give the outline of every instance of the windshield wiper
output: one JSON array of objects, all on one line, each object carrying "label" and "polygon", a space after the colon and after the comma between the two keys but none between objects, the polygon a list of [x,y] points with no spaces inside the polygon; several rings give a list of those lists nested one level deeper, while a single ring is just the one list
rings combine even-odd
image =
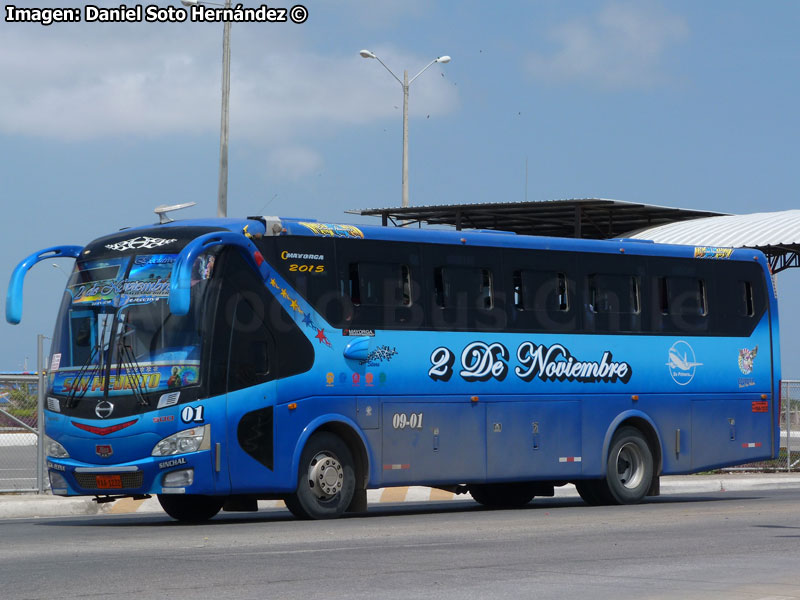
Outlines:
[{"label": "windshield wiper", "polygon": [[[81,367],[75,379],[69,395],[65,403],[65,408],[71,408],[78,403],[75,399],[80,399],[84,397],[92,381],[87,381],[86,385],[82,386],[83,379],[89,366],[98,352],[100,345],[96,344]],[[89,380],[93,376],[97,369],[99,363],[95,363],[92,369],[89,373]],[[78,389],[82,387],[80,396],[77,396]]]},{"label": "windshield wiper", "polygon": [[119,379],[122,369],[126,364],[130,366],[129,372],[126,376],[129,382],[134,381],[131,386],[138,403],[143,406],[149,406],[149,401],[146,397],[143,385],[144,375],[142,372],[141,367],[134,354],[131,345],[125,345],[125,337],[132,333],[134,329],[128,329],[127,325],[123,324],[125,331],[119,335],[117,350],[118,365],[117,368],[117,376]]},{"label": "windshield wiper", "polygon": [[[108,321],[104,318],[97,344],[93,346],[92,351],[87,359],[82,366],[76,378],[78,384],[73,386],[69,396],[65,404],[66,407],[70,408],[76,405],[78,399],[82,399],[86,394],[91,384],[91,379],[97,371],[103,375],[104,353],[108,348],[103,349],[103,345],[106,341],[106,332],[108,328]],[[87,369],[94,359],[99,353],[99,359],[88,373],[88,380],[85,386],[81,385]],[[80,395],[78,395],[78,387],[82,387]]]}]

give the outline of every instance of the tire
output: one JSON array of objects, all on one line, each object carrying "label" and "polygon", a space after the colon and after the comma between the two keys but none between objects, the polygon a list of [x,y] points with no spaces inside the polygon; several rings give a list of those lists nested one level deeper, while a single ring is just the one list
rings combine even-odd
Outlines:
[{"label": "tire", "polygon": [[527,484],[515,483],[507,483],[503,484],[476,484],[468,486],[470,493],[475,501],[484,506],[494,508],[517,508],[529,504],[534,497],[534,492],[531,486]]},{"label": "tire", "polygon": [[285,498],[286,506],[299,519],[328,519],[340,517],[351,503],[354,494],[356,481],[354,465],[351,453],[345,443],[336,435],[326,432],[320,432],[311,436],[302,452],[299,466],[297,492]]},{"label": "tire", "polygon": [[581,480],[575,483],[578,492],[581,498],[590,506],[601,506],[615,503],[608,489],[608,485],[604,479],[598,480]]},{"label": "tire", "polygon": [[608,456],[605,483],[614,504],[635,504],[642,501],[650,488],[654,474],[653,455],[646,440],[638,429],[631,427],[622,427],[613,436]]},{"label": "tire", "polygon": [[178,494],[159,494],[158,497],[159,502],[166,513],[171,517],[181,522],[194,523],[198,523],[206,521],[215,516],[221,509],[226,498],[222,496],[188,495]]}]

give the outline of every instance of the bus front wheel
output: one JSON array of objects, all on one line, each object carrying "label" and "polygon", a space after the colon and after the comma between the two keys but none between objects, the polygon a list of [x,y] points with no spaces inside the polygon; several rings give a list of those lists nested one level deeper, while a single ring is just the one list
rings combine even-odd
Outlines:
[{"label": "bus front wheel", "polygon": [[607,464],[607,475],[605,480],[609,494],[617,504],[635,504],[640,502],[646,495],[651,485],[654,474],[653,456],[647,441],[638,429],[631,427],[621,427],[612,438]]},{"label": "bus front wheel", "polygon": [[220,511],[225,501],[225,497],[219,496],[189,495],[177,494],[159,494],[158,497],[159,502],[166,513],[171,517],[179,521],[184,522],[197,523],[209,520]]},{"label": "bus front wheel", "polygon": [[301,455],[298,477],[297,492],[285,498],[286,506],[298,519],[326,519],[340,517],[351,503],[355,489],[355,468],[351,453],[345,443],[336,435],[326,432],[321,432],[313,435],[308,441]]}]

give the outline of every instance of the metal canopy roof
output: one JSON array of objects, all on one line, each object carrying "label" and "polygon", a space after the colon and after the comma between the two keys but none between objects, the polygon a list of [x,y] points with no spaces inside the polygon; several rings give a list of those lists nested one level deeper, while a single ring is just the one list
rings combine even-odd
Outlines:
[{"label": "metal canopy roof", "polygon": [[771,268],[776,273],[788,268],[800,266],[798,255],[800,251],[800,210],[789,210],[785,211],[721,216],[697,219],[690,222],[673,223],[645,229],[630,235],[629,237],[652,240],[658,243],[685,244],[700,246],[746,247],[759,249],[768,256]]},{"label": "metal canopy roof", "polygon": [[764,251],[774,273],[793,267],[800,267],[800,210],[736,215],[700,210],[674,208],[605,199],[569,199],[548,201],[436,205],[399,208],[381,208],[346,211],[351,214],[381,217],[383,225],[407,227],[423,224],[452,226],[458,229],[496,229],[527,235],[597,239],[620,237],[633,237],[652,240],[659,243],[685,244],[699,246],[748,247]]},{"label": "metal canopy roof", "polygon": [[459,230],[466,228],[503,230],[528,235],[598,239],[618,237],[628,232],[663,224],[720,215],[725,213],[666,207],[604,199],[571,199],[533,202],[486,203],[418,206],[399,208],[382,208],[346,211],[349,213],[381,217],[383,226],[390,224],[406,227],[427,223],[433,225],[450,225]]}]

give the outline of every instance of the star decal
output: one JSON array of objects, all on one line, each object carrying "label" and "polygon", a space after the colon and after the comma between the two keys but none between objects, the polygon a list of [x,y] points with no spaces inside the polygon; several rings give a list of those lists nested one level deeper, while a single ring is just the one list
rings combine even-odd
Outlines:
[{"label": "star decal", "polygon": [[326,344],[327,346],[331,346],[331,344],[324,332],[324,328],[320,328],[322,329],[318,329],[318,333],[315,337],[322,343]]},{"label": "star decal", "polygon": [[276,290],[280,290],[280,297],[289,302],[288,305],[284,304],[285,308],[293,313],[297,313],[302,316],[302,322],[306,327],[310,328],[316,333],[315,337],[319,340],[320,344],[323,344],[332,349],[332,343],[325,333],[324,329],[317,326],[311,314],[305,312],[300,306],[299,299],[293,298],[287,288],[283,288],[274,277],[269,279],[269,286]]}]

